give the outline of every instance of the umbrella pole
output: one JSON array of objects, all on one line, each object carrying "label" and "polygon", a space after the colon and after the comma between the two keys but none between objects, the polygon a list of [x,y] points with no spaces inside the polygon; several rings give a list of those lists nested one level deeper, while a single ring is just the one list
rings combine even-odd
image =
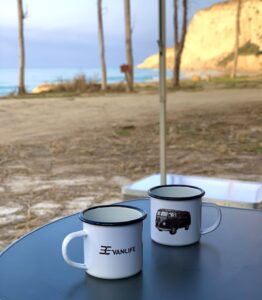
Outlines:
[{"label": "umbrella pole", "polygon": [[166,0],[159,0],[159,39],[158,43],[159,47],[159,72],[160,106],[160,165],[161,185],[166,185],[166,17],[165,10],[166,4],[165,6]]}]

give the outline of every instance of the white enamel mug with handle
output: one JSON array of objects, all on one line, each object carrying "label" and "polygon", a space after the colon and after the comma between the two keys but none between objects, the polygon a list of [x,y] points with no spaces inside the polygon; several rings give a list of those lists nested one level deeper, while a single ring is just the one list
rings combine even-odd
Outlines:
[{"label": "white enamel mug with handle", "polygon": [[[202,198],[205,193],[202,189],[194,186],[186,185],[163,185],[161,186],[153,187],[148,192],[150,197],[151,235],[152,240],[163,245],[176,246],[183,246],[193,244],[199,241],[202,235],[209,233],[217,229],[220,224],[222,217],[221,209],[216,204],[202,202]],[[206,206],[214,208],[217,212],[217,218],[211,226],[207,228],[201,228],[202,207]]]},{"label": "white enamel mug with handle", "polygon": [[[107,205],[103,206],[98,206],[87,209],[80,214],[80,219],[83,223],[83,230],[71,233],[66,236],[62,244],[62,254],[64,259],[70,266],[83,269],[89,274],[96,277],[106,279],[118,279],[132,276],[140,272],[142,268],[143,257],[142,236],[143,221],[147,215],[143,210],[129,206],[119,205]],[[84,263],[75,262],[70,259],[67,252],[68,245],[73,239],[80,237],[84,239]]]}]

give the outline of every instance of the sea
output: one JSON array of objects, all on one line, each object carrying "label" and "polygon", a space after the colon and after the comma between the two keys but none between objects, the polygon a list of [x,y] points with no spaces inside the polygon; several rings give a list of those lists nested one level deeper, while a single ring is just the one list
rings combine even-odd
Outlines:
[{"label": "sea", "polygon": [[[26,90],[30,92],[37,86],[44,83],[54,83],[58,82],[62,80],[69,80],[80,74],[84,74],[87,79],[94,80],[97,82],[101,82],[101,70],[98,68],[89,69],[81,68],[27,68],[25,74],[25,80]],[[12,93],[16,93],[18,89],[18,69],[12,68],[0,69],[0,96],[4,96]],[[134,69],[134,79],[137,83],[157,81],[159,77],[159,70],[154,70]],[[124,81],[124,74],[120,72],[119,68],[107,68],[107,75],[108,83],[115,83]],[[167,73],[167,77],[171,78],[172,74],[168,69]]]}]

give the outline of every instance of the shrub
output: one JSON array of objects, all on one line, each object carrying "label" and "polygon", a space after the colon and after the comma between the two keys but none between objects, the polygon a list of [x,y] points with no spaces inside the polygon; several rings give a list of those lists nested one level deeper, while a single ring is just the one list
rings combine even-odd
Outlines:
[{"label": "shrub", "polygon": [[96,80],[92,79],[87,79],[85,75],[83,74],[78,74],[71,80],[60,80],[56,85],[55,83],[54,90],[56,92],[75,92],[79,93],[88,92],[95,92],[100,90],[101,86]]},{"label": "shrub", "polygon": [[[259,50],[259,46],[256,44],[249,41],[242,46],[238,48],[239,52],[238,51],[239,55],[249,55],[256,54]],[[221,60],[218,62],[218,66],[225,67],[231,60],[232,62],[234,58],[234,54],[235,53],[231,52]]]}]

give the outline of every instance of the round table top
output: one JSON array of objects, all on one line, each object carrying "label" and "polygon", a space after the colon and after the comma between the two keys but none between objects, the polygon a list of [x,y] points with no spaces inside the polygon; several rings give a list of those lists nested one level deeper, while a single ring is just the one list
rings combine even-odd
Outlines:
[{"label": "round table top", "polygon": [[[70,232],[81,230],[82,225],[76,214],[56,221],[34,231],[19,240],[0,254],[0,299],[4,300],[15,299],[37,300],[46,299],[105,299],[110,300],[127,299],[209,299],[253,299],[262,299],[262,236],[261,232],[262,224],[262,212],[258,210],[249,210],[226,208],[222,208],[223,219],[219,228],[214,232],[201,237],[201,241],[197,244],[185,247],[174,247],[162,246],[150,240],[150,216],[145,220],[143,229],[144,251],[143,271],[137,275],[126,279],[116,280],[105,280],[92,277],[81,270],[70,267],[64,261],[61,254],[61,245],[64,238]],[[76,239],[69,247],[70,256],[77,261],[83,261],[83,247],[81,239]],[[143,199],[125,202],[129,205],[139,207],[149,213],[149,200]],[[203,208],[203,218],[207,223],[213,221],[212,209]]]}]

